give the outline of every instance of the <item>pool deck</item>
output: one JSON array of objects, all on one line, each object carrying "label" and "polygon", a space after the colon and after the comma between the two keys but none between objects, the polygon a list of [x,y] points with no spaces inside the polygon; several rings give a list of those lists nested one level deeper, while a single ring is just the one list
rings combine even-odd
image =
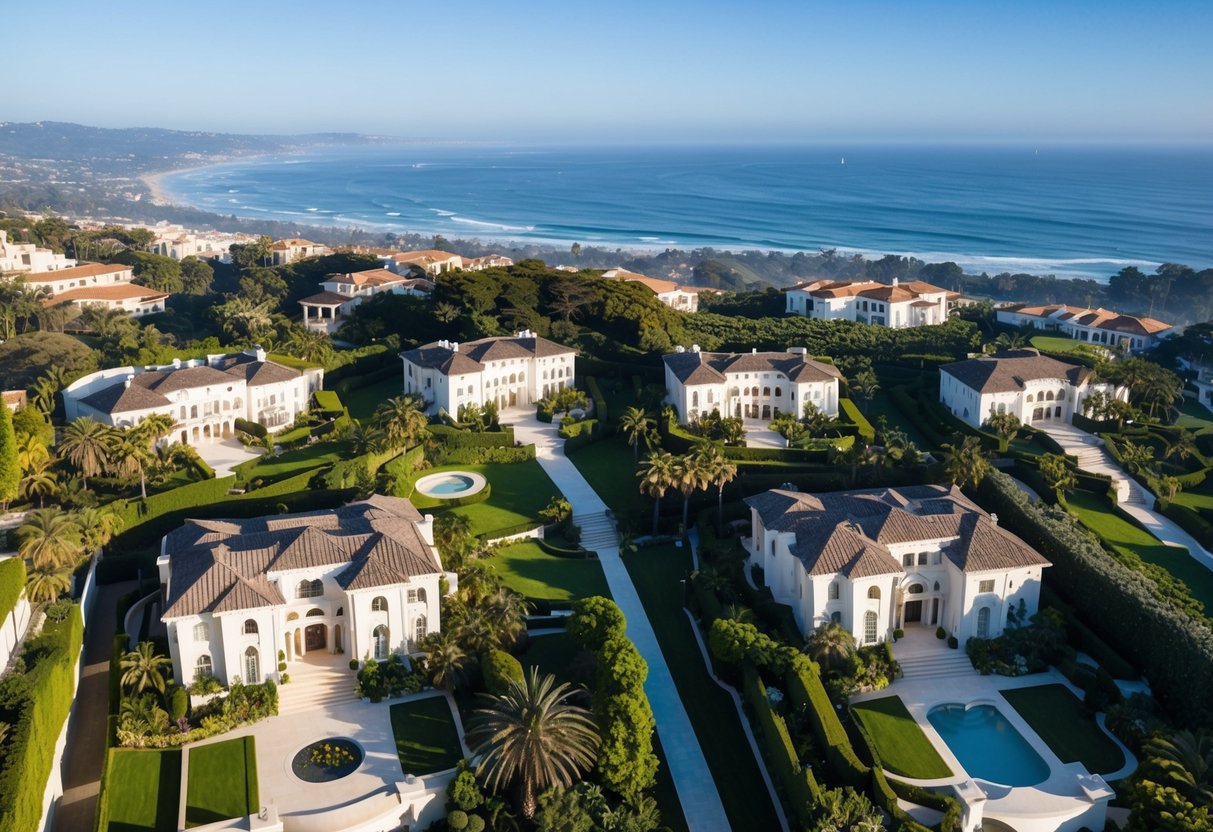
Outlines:
[{"label": "pool deck", "polygon": [[[992,675],[984,676],[971,669],[966,673],[953,673],[943,678],[900,679],[883,690],[859,694],[851,698],[852,703],[897,695],[953,773],[952,777],[929,780],[912,779],[885,772],[891,777],[916,785],[933,788],[975,783],[986,796],[984,816],[1005,820],[1019,828],[1050,828],[1043,822],[1072,817],[1090,809],[1109,788],[1106,783],[1127,777],[1136,767],[1137,762],[1133,754],[1105,728],[1103,714],[1097,716],[1097,724],[1111,736],[1125,756],[1125,765],[1119,770],[1104,776],[1091,774],[1079,763],[1063,763],[1014,708],[1000,695],[1001,691],[1055,684],[1063,685],[1081,699],[1084,694],[1056,670],[1016,677]],[[1049,778],[1033,786],[1011,787],[971,778],[926,716],[931,709],[939,705],[956,703],[970,705],[987,704],[996,708],[1049,766]],[[945,646],[945,642],[918,638],[911,648],[916,656],[933,649],[943,656],[956,654]]]}]

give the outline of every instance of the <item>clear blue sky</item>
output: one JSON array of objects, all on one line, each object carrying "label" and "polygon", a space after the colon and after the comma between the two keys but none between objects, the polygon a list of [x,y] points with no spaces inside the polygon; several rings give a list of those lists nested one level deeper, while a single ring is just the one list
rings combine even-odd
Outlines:
[{"label": "clear blue sky", "polygon": [[353,131],[418,137],[525,140],[941,140],[1213,140],[1213,2],[1087,0],[924,2],[647,0],[513,0],[348,0],[342,3],[262,0],[183,2],[45,0],[10,4],[4,13],[6,84],[0,99],[0,121],[61,120],[104,126],[148,126],[242,132]]}]

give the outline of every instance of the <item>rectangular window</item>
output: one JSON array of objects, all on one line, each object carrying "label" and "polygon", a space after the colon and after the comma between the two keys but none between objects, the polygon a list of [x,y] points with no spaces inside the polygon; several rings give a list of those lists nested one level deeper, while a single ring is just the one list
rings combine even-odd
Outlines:
[{"label": "rectangular window", "polygon": [[991,579],[992,580],[983,580],[979,582],[979,592],[985,593],[994,591],[995,587],[995,581]]},{"label": "rectangular window", "polygon": [[928,561],[928,553],[923,552],[918,554],[918,565],[927,565]]},{"label": "rectangular window", "polygon": [[407,603],[417,603],[417,590],[413,589],[409,589],[407,592]]},{"label": "rectangular window", "polygon": [[903,567],[909,567],[913,566],[913,554],[907,554],[903,556],[902,561]]}]

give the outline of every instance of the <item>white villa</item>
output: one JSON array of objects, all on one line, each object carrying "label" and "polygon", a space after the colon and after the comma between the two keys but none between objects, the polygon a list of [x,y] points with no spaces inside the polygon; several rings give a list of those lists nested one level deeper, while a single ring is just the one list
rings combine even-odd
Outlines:
[{"label": "white villa", "polygon": [[1173,325],[1147,317],[1139,317],[1108,310],[1060,305],[1031,306],[1026,304],[1011,304],[996,309],[996,317],[999,323],[1015,326],[1032,326],[1042,330],[1059,332],[1079,342],[1110,347],[1122,346],[1130,353],[1149,349],[1173,331]]},{"label": "white villa", "polygon": [[386,269],[373,269],[352,273],[330,275],[320,283],[322,291],[299,301],[303,311],[303,323],[309,329],[332,334],[339,328],[348,314],[366,299],[380,293],[388,293],[428,298],[435,288],[432,282],[424,278],[408,278]]},{"label": "white villa", "polygon": [[872,281],[843,281],[813,280],[785,289],[787,313],[823,320],[849,320],[894,328],[903,328],[939,324],[947,320],[952,307],[961,295],[922,281],[913,281],[902,284],[896,277],[891,285]]},{"label": "white villa", "polygon": [[41,302],[48,307],[66,303],[74,303],[81,307],[93,305],[118,310],[135,317],[163,312],[170,294],[133,283],[133,271],[131,266],[120,264],[87,263],[45,272],[27,273],[20,275],[23,285],[31,290],[44,290],[51,295]]},{"label": "white villa", "polygon": [[327,246],[300,238],[290,238],[272,242],[270,246],[271,264],[275,266],[285,265],[303,259],[331,254],[331,250]]},{"label": "white villa", "polygon": [[676,353],[663,356],[667,397],[676,409],[680,423],[687,423],[716,409],[725,417],[770,420],[781,413],[802,414],[806,403],[813,403],[821,413],[835,417],[838,412],[840,372],[832,365],[808,358],[806,348],[794,347],[785,352],[720,353],[703,352],[696,344],[688,350],[678,346]]},{"label": "white villa", "polygon": [[602,278],[637,283],[644,286],[654,293],[661,302],[670,307],[685,312],[697,312],[699,304],[699,293],[693,289],[682,286],[672,281],[646,276],[619,268],[603,271]]},{"label": "white villa", "polygon": [[461,255],[439,250],[422,250],[407,252],[396,252],[387,256],[390,269],[398,273],[403,274],[415,267],[433,276],[446,272],[464,269],[466,267],[465,260]]},{"label": "white villa", "polygon": [[290,425],[297,416],[308,409],[311,395],[322,386],[323,370],[316,368],[300,372],[267,360],[265,350],[256,348],[234,355],[215,355],[153,367],[122,367],[98,371],[78,379],[62,391],[67,419],[89,416],[107,425],[130,427],[156,412],[172,416],[177,424],[171,439],[191,444],[233,436],[235,419],[259,423],[273,432]]},{"label": "white villa", "polygon": [[402,353],[405,393],[418,393],[424,398],[429,414],[442,410],[457,416],[460,407],[472,403],[479,405],[493,402],[501,409],[527,406],[565,387],[574,387],[574,350],[524,330],[511,336],[491,337],[465,343],[438,341]]},{"label": "white villa", "polygon": [[1066,363],[1041,355],[1034,349],[1020,349],[944,365],[940,369],[940,400],[954,415],[977,428],[993,413],[1011,412],[1024,424],[1036,425],[1049,422],[1069,423],[1075,413],[1083,414],[1082,401],[1090,395],[1098,391],[1124,399],[1127,391],[1095,380],[1094,371],[1084,366]]},{"label": "white villa", "polygon": [[763,567],[766,582],[777,601],[791,606],[800,629],[806,636],[819,626],[833,622],[845,627],[862,646],[890,639],[895,628],[943,628],[963,645],[971,637],[994,638],[1005,629],[1011,609],[1030,617],[1037,612],[1042,571],[1050,563],[953,487],[928,485],[911,487],[811,494],[777,488],[746,499],[751,509],[753,534],[750,544],[752,559]]},{"label": "white villa", "polygon": [[386,659],[390,654],[413,654],[426,634],[440,631],[440,579],[445,577],[454,591],[458,576],[444,572],[433,543],[432,516],[423,517],[407,499],[377,495],[333,510],[234,520],[192,520],[164,537],[157,563],[164,596],[164,612],[175,681],[187,685],[200,676],[212,676],[226,685],[238,679],[248,684],[279,678],[279,650],[287,666],[306,661],[309,653],[343,653],[354,659]]},{"label": "white villa", "polygon": [[0,229],[0,274],[10,272],[48,272],[71,267],[76,265],[76,260],[67,258],[63,255],[30,243],[11,243],[8,239],[8,232]]}]

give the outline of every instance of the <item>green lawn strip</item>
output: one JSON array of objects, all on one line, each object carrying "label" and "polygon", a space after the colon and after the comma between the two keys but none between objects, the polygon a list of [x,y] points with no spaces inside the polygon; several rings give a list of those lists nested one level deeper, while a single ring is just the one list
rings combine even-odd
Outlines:
[{"label": "green lawn strip", "polygon": [[885,417],[890,427],[896,427],[904,432],[909,440],[913,442],[920,451],[927,451],[931,449],[931,443],[919,430],[912,420],[907,419],[903,413],[894,405],[885,392],[878,390],[872,400],[866,404],[866,416],[872,424],[876,425],[881,415]]},{"label": "green lawn strip", "polygon": [[446,699],[441,695],[391,705],[390,718],[402,771],[406,774],[421,776],[453,768],[463,756],[457,729]]},{"label": "green lawn strip", "polygon": [[342,399],[352,418],[362,421],[369,420],[378,406],[386,400],[403,394],[403,383],[401,377],[392,377],[376,383],[355,389],[344,395]]},{"label": "green lawn strip", "polygon": [[[445,471],[465,471],[483,474],[489,482],[491,491],[489,498],[483,502],[450,509],[436,508],[425,510],[437,514],[448,511],[468,517],[474,535],[491,534],[495,531],[530,522],[542,523],[539,513],[560,492],[535,460],[520,463],[452,464],[418,472],[415,478]],[[412,480],[399,484],[395,496],[410,497],[412,490]]]},{"label": "green lawn strip", "polygon": [[1106,775],[1119,770],[1125,763],[1124,755],[1113,739],[1102,730],[1071,691],[1059,684],[1000,691],[1002,695],[1015,709],[1063,763],[1080,762],[1089,772]]},{"label": "green lawn strip", "polygon": [[181,753],[179,749],[155,750],[137,750],[117,749],[113,753],[107,775],[106,791],[108,810],[107,828],[100,832],[175,832],[177,828],[181,770]]},{"label": "green lawn strip", "polygon": [[[186,818],[187,827],[198,826],[233,818],[243,817],[257,810],[259,801],[256,794],[255,752],[245,746],[255,742],[251,736],[189,748]],[[253,770],[248,769],[251,762]]]},{"label": "green lawn strip", "polygon": [[1192,595],[1204,605],[1206,615],[1213,615],[1213,573],[1191,557],[1185,548],[1165,545],[1148,532],[1113,512],[1110,502],[1105,497],[1084,491],[1075,491],[1067,496],[1067,503],[1080,522],[1112,544],[1133,551],[1146,562],[1160,566],[1187,585]]},{"label": "green lawn strip", "polygon": [[896,695],[852,704],[852,710],[860,720],[876,745],[885,769],[901,776],[919,779],[937,779],[951,776],[952,772],[910,714],[900,698]]},{"label": "green lawn strip", "polygon": [[683,704],[691,721],[720,795],[732,830],[767,830],[777,828],[779,824],[757,762],[751,753],[733,701],[708,674],[690,623],[682,607],[681,581],[689,573],[691,566],[688,550],[669,546],[645,548],[624,558],[626,566],[654,629]]},{"label": "green lawn strip", "polygon": [[619,517],[639,517],[651,518],[652,501],[640,493],[633,450],[623,438],[617,436],[596,441],[575,450],[570,456],[571,460],[594,490]]},{"label": "green lawn strip", "polygon": [[529,598],[562,602],[595,595],[610,596],[601,565],[597,559],[589,559],[558,557],[547,553],[534,541],[528,540],[496,549],[487,561],[495,568],[506,586]]},{"label": "green lawn strip", "polygon": [[1194,432],[1198,432],[1213,429],[1213,413],[1194,399],[1184,398],[1179,410],[1180,416],[1175,425]]},{"label": "green lawn strip", "polygon": [[1213,510],[1213,482],[1207,478],[1205,482],[1193,489],[1176,492],[1173,502],[1196,510],[1205,509]]},{"label": "green lawn strip", "polygon": [[1091,345],[1067,337],[1059,336],[1036,335],[1031,338],[1029,342],[1031,346],[1041,351],[1062,353],[1087,352],[1091,349]]},{"label": "green lawn strip", "polygon": [[274,480],[330,465],[353,456],[352,446],[347,442],[322,442],[285,452],[273,458],[257,462],[247,468],[241,468],[243,481],[250,482],[255,479]]}]

